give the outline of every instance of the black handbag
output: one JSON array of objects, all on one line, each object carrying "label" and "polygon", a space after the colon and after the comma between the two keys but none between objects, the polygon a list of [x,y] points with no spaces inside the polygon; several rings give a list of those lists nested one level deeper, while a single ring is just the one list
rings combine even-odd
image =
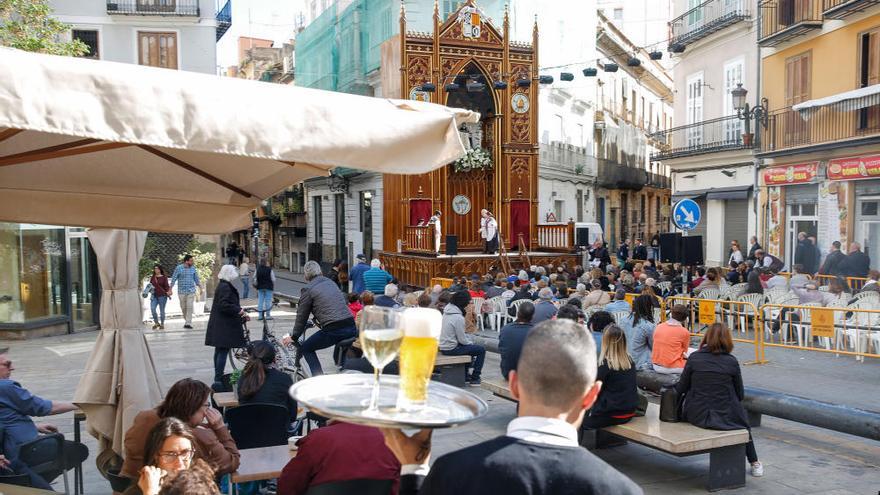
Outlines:
[{"label": "black handbag", "polygon": [[681,411],[682,397],[677,391],[674,386],[670,387],[662,387],[660,394],[660,403],[659,420],[665,422],[677,422],[681,421]]}]

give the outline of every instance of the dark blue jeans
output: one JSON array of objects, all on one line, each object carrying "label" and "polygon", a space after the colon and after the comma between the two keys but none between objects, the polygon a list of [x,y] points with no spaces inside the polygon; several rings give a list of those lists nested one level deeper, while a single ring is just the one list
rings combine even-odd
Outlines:
[{"label": "dark blue jeans", "polygon": [[476,379],[480,378],[482,369],[484,362],[486,349],[482,346],[473,344],[467,345],[459,344],[457,347],[451,350],[441,350],[441,354],[452,356],[469,355],[473,357],[472,369],[471,376]]},{"label": "dark blue jeans", "polygon": [[301,347],[301,350],[311,372],[312,376],[322,375],[323,371],[320,362],[315,351],[333,346],[341,341],[359,335],[355,326],[348,327],[332,330],[320,330],[304,341]]}]

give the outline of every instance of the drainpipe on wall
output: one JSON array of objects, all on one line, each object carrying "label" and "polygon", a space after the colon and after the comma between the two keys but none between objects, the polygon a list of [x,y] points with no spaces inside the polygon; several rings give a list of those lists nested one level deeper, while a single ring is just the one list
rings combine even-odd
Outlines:
[{"label": "drainpipe on wall", "polygon": [[[759,177],[759,171],[763,161],[755,156],[753,161],[754,175],[753,200],[753,213],[755,220],[754,224],[756,230],[754,235],[760,238],[759,232],[761,228],[760,219],[759,193],[760,189]],[[762,93],[762,65],[761,46],[757,43],[760,38],[762,23],[762,18],[760,14],[760,2],[756,2],[756,6],[757,28],[756,32],[757,60],[757,97],[756,101],[761,103]],[[759,146],[762,141],[764,128],[756,122],[755,129],[757,138],[755,141]],[[766,242],[761,245],[767,246]],[[753,158],[755,151],[753,147]]]}]

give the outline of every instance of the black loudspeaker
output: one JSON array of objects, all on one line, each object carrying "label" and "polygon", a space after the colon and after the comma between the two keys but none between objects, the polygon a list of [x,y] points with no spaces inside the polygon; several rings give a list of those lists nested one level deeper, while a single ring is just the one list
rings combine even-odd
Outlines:
[{"label": "black loudspeaker", "polygon": [[702,265],[704,262],[702,240],[702,236],[687,236],[681,238],[682,242],[682,258],[681,262],[685,265],[689,266]]},{"label": "black loudspeaker", "polygon": [[660,260],[663,262],[671,262],[673,263],[681,261],[681,241],[682,235],[679,233],[660,233]]},{"label": "black loudspeaker", "polygon": [[457,255],[458,248],[457,247],[457,243],[458,239],[456,235],[446,235],[445,254],[448,255]]},{"label": "black loudspeaker", "polygon": [[576,230],[576,245],[585,247],[590,245],[589,240],[589,229],[586,227],[577,227]]}]

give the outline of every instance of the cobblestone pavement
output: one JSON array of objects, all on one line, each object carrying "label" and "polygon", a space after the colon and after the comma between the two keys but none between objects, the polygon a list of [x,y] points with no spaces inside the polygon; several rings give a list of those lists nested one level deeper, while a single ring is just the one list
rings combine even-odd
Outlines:
[{"label": "cobblestone pavement", "polygon": [[[875,494],[880,487],[880,443],[764,416],[764,425],[753,430],[759,456],[765,465],[765,477],[749,478],[746,487],[724,493],[775,494]],[[823,355],[810,355],[767,350],[771,364],[744,367],[746,385],[783,391],[814,398],[880,410],[880,384],[876,379],[880,365],[876,360],[857,364],[853,359]],[[95,340],[94,332],[20,342],[4,342],[0,345],[12,347],[11,356],[16,368],[12,377],[37,394],[49,399],[70,400]],[[597,451],[598,455],[635,480],[649,494],[703,493],[708,464],[708,455],[679,458],[634,444]],[[177,380],[188,376],[210,382],[212,375],[212,350],[203,346],[207,314],[194,318],[195,330],[183,330],[181,319],[169,319],[164,332],[145,331],[165,390]],[[438,431],[434,437],[434,457],[503,434],[506,425],[515,415],[515,406],[478,389],[470,388],[490,404],[489,414],[481,420],[459,428]],[[85,494],[110,494],[109,485],[98,473],[94,465],[96,443],[83,427],[83,440],[92,452],[85,465]],[[274,312],[273,330],[278,336],[291,328],[293,313],[283,309]],[[500,377],[498,354],[488,353],[483,378],[492,380]],[[69,438],[73,438],[73,416],[69,413],[49,419]],[[319,353],[326,371],[334,369],[329,349]],[[751,349],[744,345],[739,350],[741,361],[748,360]],[[55,486],[64,488],[60,480]]]}]

